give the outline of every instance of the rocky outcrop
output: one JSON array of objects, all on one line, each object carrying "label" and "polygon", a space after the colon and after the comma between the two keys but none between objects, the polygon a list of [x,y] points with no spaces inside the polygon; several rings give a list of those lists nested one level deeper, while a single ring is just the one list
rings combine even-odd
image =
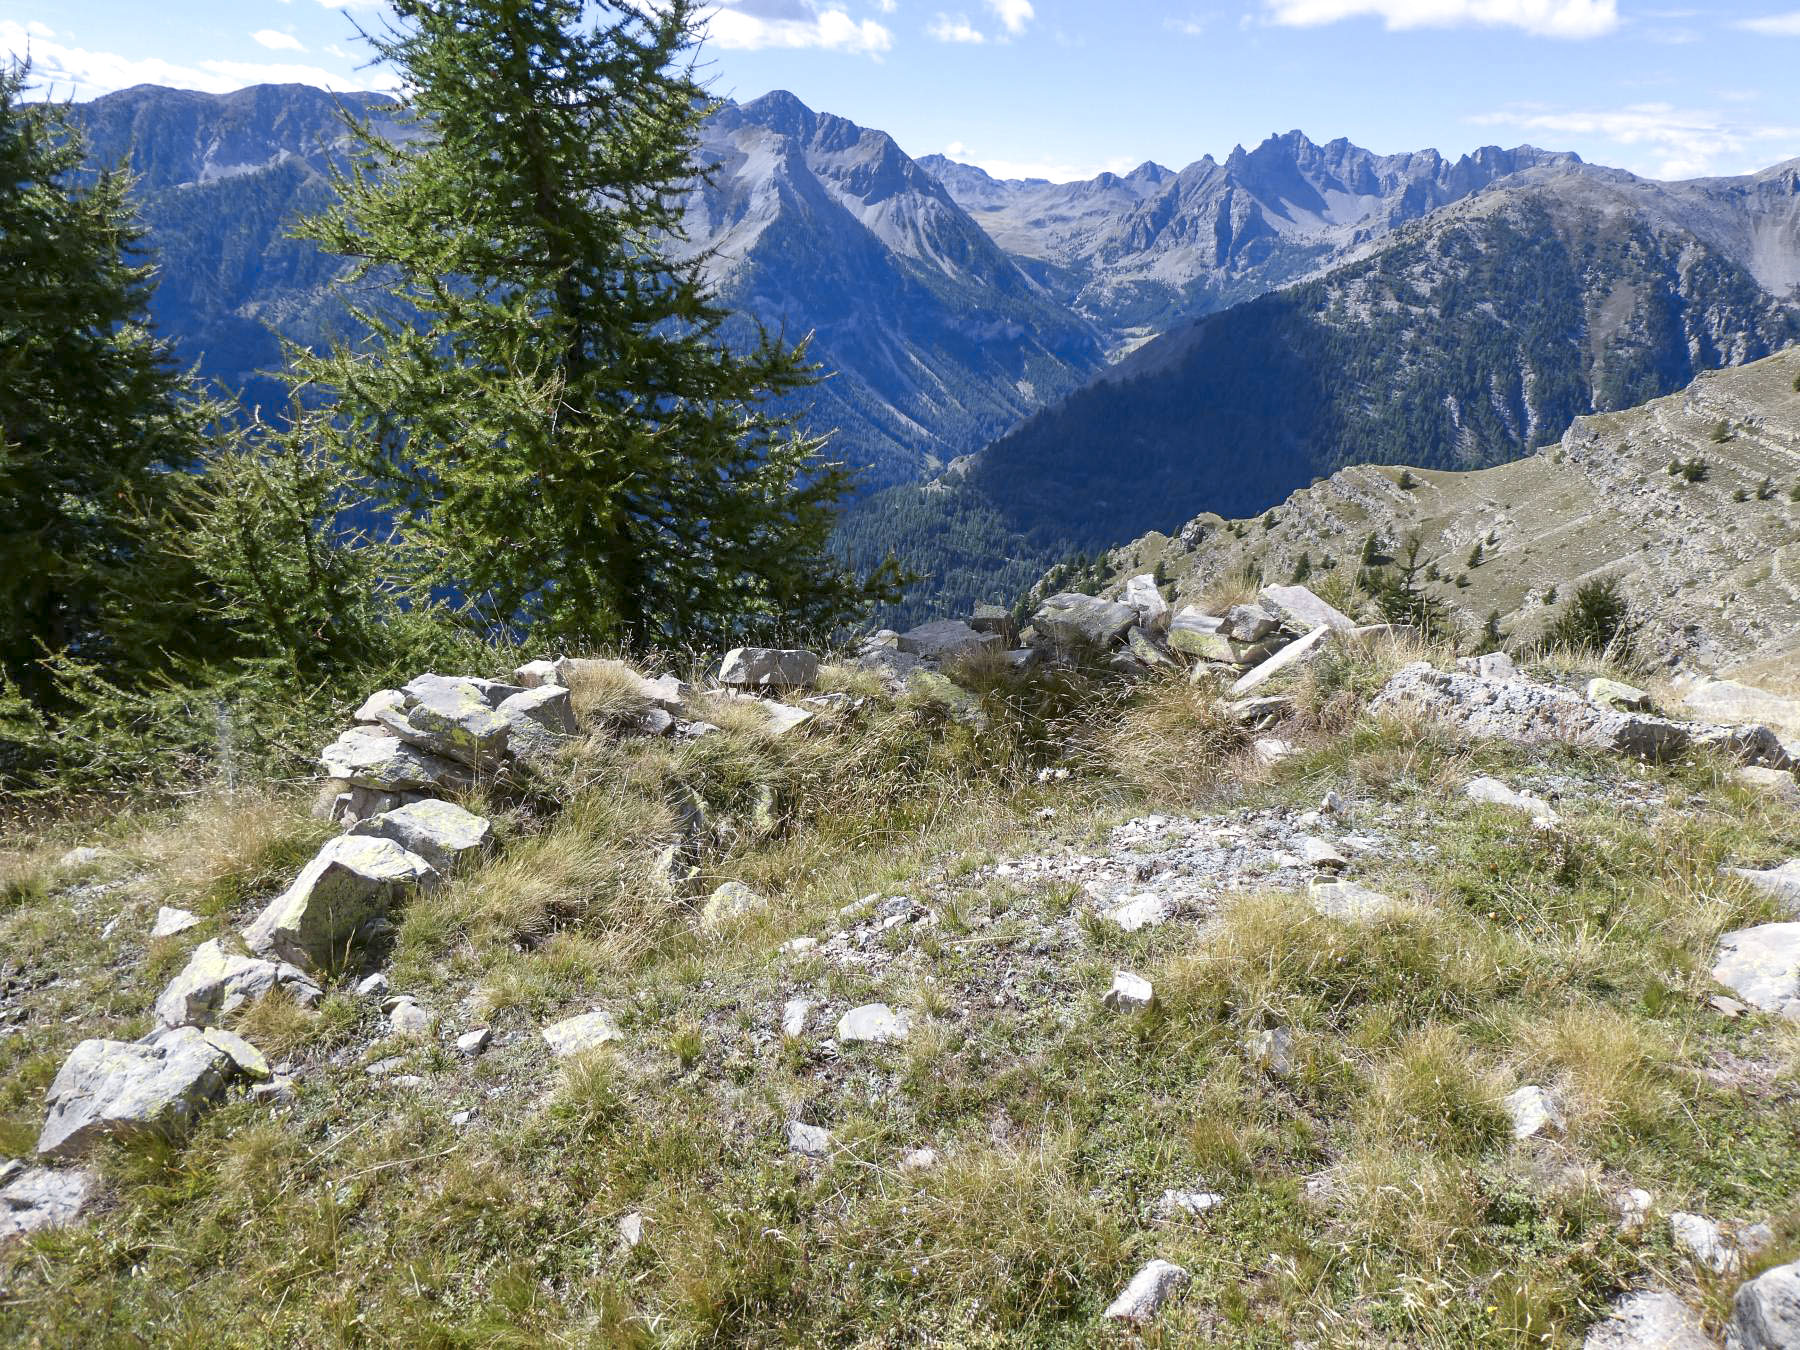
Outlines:
[{"label": "rocky outcrop", "polygon": [[186,966],[163,991],[155,1005],[155,1017],[163,1027],[191,1026],[204,1028],[278,989],[303,1006],[312,1006],[322,998],[322,989],[307,973],[287,962],[261,959],[228,952],[220,941],[212,940],[197,948]]},{"label": "rocky outcrop", "polygon": [[739,647],[728,652],[723,659],[719,677],[721,684],[731,688],[780,691],[811,688],[817,681],[820,663],[816,654],[802,650]]},{"label": "rocky outcrop", "polygon": [[121,1137],[151,1133],[175,1140],[186,1133],[203,1107],[221,1094],[234,1067],[230,1056],[191,1026],[162,1030],[146,1042],[132,1043],[98,1039],[81,1042],[62,1066],[46,1095],[50,1112],[36,1144],[41,1156],[64,1158],[78,1156],[102,1136]]}]

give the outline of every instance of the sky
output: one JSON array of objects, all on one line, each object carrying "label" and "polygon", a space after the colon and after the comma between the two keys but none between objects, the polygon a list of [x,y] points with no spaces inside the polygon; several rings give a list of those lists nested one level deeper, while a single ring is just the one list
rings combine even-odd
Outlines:
[{"label": "sky", "polygon": [[[1383,154],[1433,147],[1453,156],[1486,144],[1535,144],[1661,179],[1747,173],[1800,154],[1800,0],[1235,0],[725,0],[710,13],[702,63],[714,93],[743,101],[780,87],[814,107],[890,133],[909,154],[944,153],[1003,177],[1084,178],[1153,160],[1173,168],[1296,128],[1320,143],[1340,136]],[[392,74],[370,66],[356,27],[380,24],[383,0],[0,0],[0,48],[31,55],[41,88],[81,100],[144,82],[221,92],[260,82],[301,82],[342,89],[393,87]]]}]

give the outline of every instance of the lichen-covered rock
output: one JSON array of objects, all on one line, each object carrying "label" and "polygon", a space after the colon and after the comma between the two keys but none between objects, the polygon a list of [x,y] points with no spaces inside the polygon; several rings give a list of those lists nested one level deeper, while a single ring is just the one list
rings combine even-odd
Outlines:
[{"label": "lichen-covered rock", "polygon": [[540,1034],[555,1056],[565,1058],[623,1038],[623,1033],[610,1013],[597,1009],[553,1023],[543,1028]]},{"label": "lichen-covered rock", "polygon": [[817,681],[820,665],[818,656],[805,650],[752,648],[739,647],[727,653],[723,660],[719,677],[722,684],[733,688],[786,689],[811,688]]},{"label": "lichen-covered rock", "polygon": [[1732,1313],[1726,1336],[1726,1350],[1792,1350],[1800,1345],[1800,1262],[1772,1268],[1741,1286],[1734,1297]]},{"label": "lichen-covered rock", "polygon": [[164,1027],[184,1026],[206,1027],[279,988],[301,1005],[310,1006],[323,998],[319,986],[295,965],[228,952],[217,939],[197,947],[185,968],[167,986],[154,1004],[157,1021]]},{"label": "lichen-covered rock", "polygon": [[1288,645],[1253,668],[1234,683],[1229,694],[1234,699],[1239,699],[1284,673],[1298,668],[1316,658],[1323,650],[1337,630],[1321,626]]},{"label": "lichen-covered rock", "polygon": [[542,685],[510,696],[498,705],[495,712],[509,725],[508,748],[514,756],[521,759],[540,758],[553,753],[579,730],[570,691],[557,685]]},{"label": "lichen-covered rock", "polygon": [[448,875],[464,856],[473,856],[486,844],[491,832],[491,822],[452,803],[427,799],[360,821],[347,832],[353,836],[387,839],[425,860],[437,872]]},{"label": "lichen-covered rock", "polygon": [[1719,952],[1711,972],[1714,980],[1754,1007],[1800,1021],[1800,922],[1782,922],[1760,925],[1727,933],[1721,937]]},{"label": "lichen-covered rock", "polygon": [[341,958],[354,932],[368,920],[387,911],[418,884],[437,880],[437,873],[425,859],[387,838],[346,835],[329,841],[284,892],[270,903],[242,934],[251,951],[291,961],[305,968],[325,969]]},{"label": "lichen-covered rock", "polygon": [[1119,641],[1138,620],[1138,612],[1130,606],[1079,593],[1061,593],[1045,599],[1033,616],[1032,625],[1052,641],[1065,645],[1086,644],[1097,646],[1110,646]]},{"label": "lichen-covered rock", "polygon": [[1121,597],[1121,602],[1136,611],[1139,625],[1153,633],[1160,633],[1168,628],[1171,618],[1171,609],[1156,583],[1154,574],[1143,574],[1132,578],[1127,582]]},{"label": "lichen-covered rock", "polygon": [[492,768],[508,751],[509,723],[490,703],[484,681],[427,674],[414,679],[403,688],[408,700],[404,711],[385,710],[377,714],[378,722],[405,742],[427,752],[476,769]]},{"label": "lichen-covered rock", "polygon": [[238,1072],[256,1081],[267,1081],[272,1075],[270,1065],[262,1052],[240,1035],[220,1027],[210,1027],[201,1032],[205,1040],[228,1057]]},{"label": "lichen-covered rock", "polygon": [[718,932],[742,918],[767,908],[768,900],[743,882],[725,881],[712,892],[702,909],[698,921],[701,931],[711,934]]},{"label": "lichen-covered rock", "polygon": [[1133,1322],[1144,1322],[1154,1317],[1170,1296],[1188,1283],[1190,1276],[1184,1268],[1164,1260],[1157,1259],[1149,1262],[1136,1273],[1126,1287],[1105,1310],[1103,1315],[1106,1319]]},{"label": "lichen-covered rock", "polygon": [[1435,717],[1476,738],[1502,739],[1521,744],[1565,743],[1600,749],[1648,760],[1663,760],[1700,745],[1723,750],[1746,762],[1785,762],[1785,753],[1768,728],[1705,727],[1601,707],[1570,691],[1521,680],[1497,680],[1460,672],[1442,672],[1421,661],[1398,672],[1371,704],[1372,709]]},{"label": "lichen-covered rock", "polygon": [[417,748],[382,727],[359,726],[348,729],[320,753],[320,765],[326,777],[343,780],[355,787],[390,793],[435,789],[462,791],[473,785],[473,773],[467,765]]},{"label": "lichen-covered rock", "polygon": [[80,1042],[60,1069],[47,1094],[49,1114],[36,1145],[40,1156],[76,1157],[100,1137],[155,1133],[174,1140],[187,1132],[203,1107],[222,1093],[232,1065],[229,1056],[190,1026],[165,1030],[148,1042],[133,1043],[97,1039]]}]

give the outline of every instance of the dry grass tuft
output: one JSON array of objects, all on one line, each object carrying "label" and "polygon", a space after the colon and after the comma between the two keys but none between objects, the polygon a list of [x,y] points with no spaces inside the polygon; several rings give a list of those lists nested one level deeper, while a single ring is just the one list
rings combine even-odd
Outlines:
[{"label": "dry grass tuft", "polygon": [[578,722],[583,728],[601,731],[616,730],[633,724],[651,708],[651,702],[641,691],[639,675],[623,662],[593,660],[571,665],[568,679],[571,701]]},{"label": "dry grass tuft", "polygon": [[1098,716],[1089,716],[1077,739],[1082,751],[1073,757],[1088,771],[1123,785],[1146,798],[1172,804],[1191,802],[1219,787],[1219,768],[1247,741],[1244,729],[1227,715],[1210,685],[1191,685],[1182,673],[1157,676],[1142,682],[1130,699]]},{"label": "dry grass tuft", "polygon": [[172,820],[123,846],[124,853],[147,868],[156,894],[167,903],[213,915],[260,899],[282,888],[336,828],[311,816],[312,794],[244,791],[200,797],[184,806]]},{"label": "dry grass tuft", "polygon": [[1677,1104],[1670,1080],[1670,1069],[1680,1056],[1652,1025],[1610,1007],[1588,1003],[1570,1006],[1516,1027],[1515,1037],[1524,1055],[1524,1071],[1530,1081],[1543,1081],[1554,1073],[1567,1118],[1570,1138],[1577,1143],[1601,1143],[1603,1134],[1615,1130],[1640,1135],[1654,1130]]}]

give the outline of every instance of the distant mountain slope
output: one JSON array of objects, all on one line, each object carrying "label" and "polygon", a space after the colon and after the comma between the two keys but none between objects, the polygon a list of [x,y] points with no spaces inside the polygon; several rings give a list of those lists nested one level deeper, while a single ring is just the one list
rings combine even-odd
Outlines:
[{"label": "distant mountain slope", "polygon": [[[913,480],[993,439],[1027,413],[1082,383],[1103,361],[1092,327],[1045,293],[888,136],[806,108],[790,95],[774,93],[742,108],[727,104],[705,127],[699,159],[717,170],[689,199],[689,248],[711,254],[713,274],[727,300],[794,339],[816,331],[812,353],[831,376],[813,398],[813,425],[838,431],[832,452],[866,469],[868,486]],[[141,212],[160,271],[152,315],[186,360],[199,360],[203,372],[266,403],[280,396],[280,386],[257,375],[279,364],[279,343],[266,326],[300,342],[315,343],[343,323],[342,264],[284,236],[294,220],[328,200],[328,164],[346,151],[338,103],[372,114],[387,135],[407,135],[379,95],[333,95],[305,86],[262,86],[218,96],[143,86],[72,107],[73,116],[89,137],[95,166],[127,162],[140,177]]]},{"label": "distant mountain slope", "polygon": [[1083,381],[1103,364],[1100,345],[1093,328],[1052,298],[991,240],[933,177],[908,158],[887,134],[812,111],[791,95],[780,92],[718,112],[704,127],[701,157],[718,168],[688,199],[687,226],[692,246],[708,251],[721,293],[744,312],[795,337],[814,331],[812,356],[834,375],[813,397],[815,426],[839,429],[838,446],[876,484],[915,480],[989,440]]},{"label": "distant mountain slope", "polygon": [[1060,297],[1103,330],[1113,342],[1126,345],[1190,319],[1254,297],[1342,259],[1350,249],[1526,168],[1580,163],[1576,157],[1523,146],[1509,151],[1490,146],[1451,162],[1433,150],[1382,157],[1340,139],[1321,146],[1295,131],[1269,139],[1250,152],[1238,146],[1222,164],[1207,156],[1177,173],[1149,163],[1123,178],[1108,174],[1089,182],[1003,181],[936,155],[921,159],[986,230]]},{"label": "distant mountain slope", "polygon": [[[1529,640],[1585,579],[1619,577],[1653,648],[1668,660],[1719,668],[1753,655],[1779,651],[1800,669],[1800,350],[1730,370],[1703,374],[1682,392],[1628,410],[1580,418],[1554,446],[1507,465],[1471,472],[1370,467],[1346,468],[1275,506],[1271,524],[1201,515],[1170,536],[1154,533],[1116,550],[1107,561],[1119,576],[1162,568],[1182,600],[1196,600],[1220,580],[1248,572],[1285,582],[1304,564],[1315,577],[1335,565],[1354,568],[1371,533],[1392,546],[1417,535],[1421,559],[1438,578],[1428,586],[1470,630],[1497,611],[1504,630]],[[1707,466],[1698,482],[1668,468],[1697,461]]]},{"label": "distant mountain slope", "polygon": [[929,515],[944,511],[997,524],[981,554],[926,555],[939,576],[994,577],[993,593],[919,596],[922,607],[1011,598],[999,587],[1074,550],[1102,550],[1150,529],[1169,529],[1200,512],[1254,515],[1321,475],[1355,463],[1407,463],[1434,468],[1475,468],[1513,459],[1555,439],[1578,415],[1630,406],[1682,387],[1701,371],[1765,357],[1800,336],[1794,307],[1765,292],[1750,271],[1653,209],[1634,185],[1563,175],[1487,191],[1405,228],[1327,275],[1198,321],[1147,345],[1118,367],[957,467],[934,491],[886,494],[847,521],[842,535],[858,557],[879,556],[893,536],[930,539]]}]

